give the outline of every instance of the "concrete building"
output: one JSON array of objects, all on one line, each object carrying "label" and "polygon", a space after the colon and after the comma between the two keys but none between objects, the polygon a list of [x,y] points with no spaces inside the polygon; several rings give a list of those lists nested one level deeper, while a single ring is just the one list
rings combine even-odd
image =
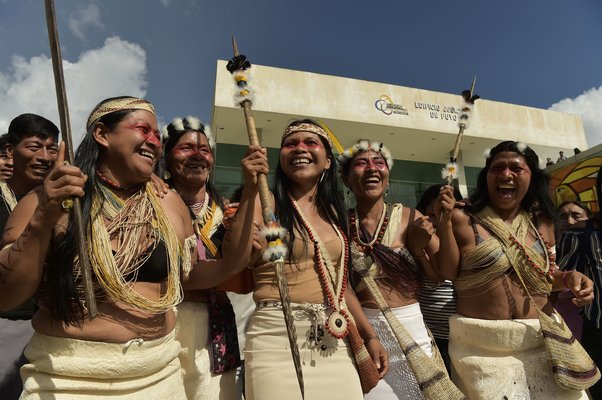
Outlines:
[{"label": "concrete building", "polygon": [[[459,85],[457,94],[442,93],[393,85],[257,65],[249,69],[254,95],[253,111],[262,143],[268,148],[271,167],[276,165],[282,132],[291,120],[308,117],[322,121],[333,131],[345,148],[362,138],[384,142],[396,159],[391,175],[389,201],[398,201],[411,206],[415,205],[424,189],[433,184],[442,183],[440,171],[449,158],[458,130],[457,122],[462,99],[459,94],[471,84]],[[557,112],[486,100],[486,92],[482,94],[485,100],[478,100],[465,133],[458,163],[460,168],[459,183],[461,192],[466,195],[474,188],[478,173],[485,163],[484,150],[504,140],[515,140],[527,143],[537,152],[544,164],[547,157],[556,158],[560,150],[588,147],[580,117]],[[241,183],[240,162],[248,143],[243,112],[233,101],[235,86],[225,61],[219,60],[217,66],[212,126],[217,142],[215,185],[227,195]]]}]

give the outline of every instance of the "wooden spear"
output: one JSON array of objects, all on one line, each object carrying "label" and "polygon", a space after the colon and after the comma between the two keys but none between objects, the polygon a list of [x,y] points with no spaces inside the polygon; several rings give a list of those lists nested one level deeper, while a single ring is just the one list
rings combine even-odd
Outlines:
[{"label": "wooden spear", "polygon": [[[45,6],[47,26],[54,76],[55,85],[61,130],[61,136],[66,148],[66,157],[69,164],[74,165],[74,154],[65,84],[62,62],[61,50],[59,40],[54,3],[54,0],[45,0]],[[81,205],[78,198],[73,198],[73,214],[76,232],[76,237],[79,254],[80,267],[83,273],[85,298],[89,318],[92,319],[97,315],[97,308],[92,281],[92,274],[85,239],[85,233]]]},{"label": "wooden spear", "polygon": [[[286,327],[292,356],[297,377],[302,397],[304,400],[304,383],[299,350],[297,344],[297,336],[290,304],[290,296],[287,282],[284,270],[285,253],[280,253],[279,256],[273,256],[271,260],[274,264]],[[264,222],[267,227],[279,227],[279,226],[272,207],[271,195],[269,189],[266,176],[262,174],[258,176],[258,183],[260,200]],[[244,113],[247,129],[248,137],[250,145],[256,146],[260,145],[256,129],[255,121],[252,112],[252,105],[250,99],[245,99],[239,103]],[[234,57],[228,64],[228,69],[233,75],[238,71],[242,72],[251,66],[244,55],[240,55],[234,35],[232,35],[232,42]],[[247,81],[240,81],[238,84],[242,94],[244,91],[248,94]],[[279,241],[277,235],[267,236],[268,246],[272,243]]]}]

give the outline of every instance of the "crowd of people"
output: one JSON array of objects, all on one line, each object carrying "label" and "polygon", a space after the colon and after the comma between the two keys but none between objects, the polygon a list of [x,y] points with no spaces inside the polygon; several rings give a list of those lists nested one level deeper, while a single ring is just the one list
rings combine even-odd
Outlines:
[{"label": "crowd of people", "polygon": [[[40,116],[26,113],[15,118],[0,141],[0,226],[3,232],[0,254],[0,353],[0,399],[75,399],[109,397],[128,399],[302,399],[299,379],[291,353],[289,333],[273,258],[264,257],[268,244],[258,192],[258,176],[269,172],[266,148],[251,145],[241,163],[245,185],[227,202],[211,183],[216,145],[209,127],[195,117],[175,118],[161,134],[153,104],[141,98],[125,96],[102,100],[91,112],[73,166],[65,162],[65,148],[55,124]],[[489,151],[472,196],[463,200],[452,186],[436,185],[426,190],[416,209],[386,200],[393,157],[384,144],[363,140],[336,156],[331,132],[314,120],[302,119],[284,127],[271,194],[275,216],[286,232],[284,269],[302,373],[305,399],[501,399],[505,398],[586,399],[588,387],[593,398],[600,398],[599,371],[586,363],[553,370],[544,327],[548,316],[560,318],[552,306],[563,298],[574,308],[563,313],[595,363],[602,362],[600,298],[602,253],[599,232],[602,221],[580,202],[564,203],[555,211],[537,154],[525,144],[506,140]],[[79,231],[71,207],[78,197],[83,217],[83,231]],[[93,317],[85,290],[94,292],[97,312]],[[252,293],[252,306],[237,304],[244,293]],[[80,256],[77,243],[83,243],[90,265]],[[84,268],[91,268],[92,282],[86,282]],[[599,173],[596,190],[600,193],[602,177]],[[349,192],[347,206],[341,184]]]}]

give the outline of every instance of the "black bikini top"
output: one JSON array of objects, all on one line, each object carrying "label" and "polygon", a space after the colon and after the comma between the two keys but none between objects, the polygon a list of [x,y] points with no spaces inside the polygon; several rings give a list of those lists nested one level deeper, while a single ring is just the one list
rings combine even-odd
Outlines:
[{"label": "black bikini top", "polygon": [[[168,261],[166,248],[164,242],[160,240],[146,261],[140,267],[137,272],[137,282],[146,282],[157,283],[166,279],[168,274],[168,267],[167,265]],[[133,279],[133,273],[126,276],[126,281]],[[152,245],[147,250],[145,255],[152,250]]]}]

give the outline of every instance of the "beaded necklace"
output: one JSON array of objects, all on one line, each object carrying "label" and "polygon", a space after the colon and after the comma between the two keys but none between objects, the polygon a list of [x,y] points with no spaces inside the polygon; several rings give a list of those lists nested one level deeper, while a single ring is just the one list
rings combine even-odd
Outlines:
[{"label": "beaded necklace", "polygon": [[359,218],[356,218],[357,210],[356,208],[349,211],[350,215],[350,224],[352,232],[351,233],[354,241],[363,248],[364,252],[371,251],[374,245],[380,243],[383,237],[387,227],[389,219],[386,215],[387,211],[387,203],[384,203],[384,205],[375,234],[370,242],[366,243],[362,241],[360,237]]},{"label": "beaded necklace", "polygon": [[335,338],[340,339],[348,335],[349,331],[350,316],[345,304],[344,298],[347,284],[347,275],[349,256],[349,252],[347,239],[340,228],[331,222],[331,225],[335,231],[343,247],[343,252],[342,265],[337,271],[326,248],[294,200],[290,198],[292,206],[299,217],[300,222],[308,234],[310,239],[314,245],[314,251],[317,261],[317,267],[319,278],[326,293],[328,306],[333,310],[326,320],[325,325],[326,330]]},{"label": "beaded necklace", "polygon": [[130,190],[138,190],[140,189],[145,185],[143,184],[132,186],[124,186],[116,183],[111,180],[100,172],[100,170],[96,170],[96,175],[102,183],[112,189],[117,190],[123,191]]},{"label": "beaded necklace", "polygon": [[[93,217],[87,236],[88,252],[91,264],[99,285],[112,301],[118,301],[152,313],[164,313],[180,303],[182,298],[182,291],[180,283],[180,264],[184,270],[190,269],[190,244],[188,238],[184,248],[180,243],[166,212],[150,183],[146,183],[144,189],[123,201],[110,190],[102,186],[98,186],[98,191],[92,197],[92,213]],[[166,261],[168,269],[167,280],[164,291],[157,299],[148,298],[134,290],[132,286],[137,280],[139,270],[149,257],[159,241],[163,242],[167,250]],[[117,251],[113,254],[111,241],[117,239]],[[75,259],[75,271],[79,274],[79,259]],[[146,252],[150,246],[152,251]]]},{"label": "beaded necklace", "polygon": [[183,198],[185,203],[191,210],[195,216],[195,219],[200,221],[205,216],[209,203],[209,196],[207,192],[206,192],[203,200],[199,202],[191,201]]}]

